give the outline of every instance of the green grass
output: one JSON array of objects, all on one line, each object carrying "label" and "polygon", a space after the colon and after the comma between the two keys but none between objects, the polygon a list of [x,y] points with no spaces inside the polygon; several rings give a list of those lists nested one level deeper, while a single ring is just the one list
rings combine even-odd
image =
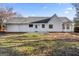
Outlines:
[{"label": "green grass", "polygon": [[45,35],[37,33],[27,33],[29,34],[24,34],[21,36],[28,38],[40,38]]}]

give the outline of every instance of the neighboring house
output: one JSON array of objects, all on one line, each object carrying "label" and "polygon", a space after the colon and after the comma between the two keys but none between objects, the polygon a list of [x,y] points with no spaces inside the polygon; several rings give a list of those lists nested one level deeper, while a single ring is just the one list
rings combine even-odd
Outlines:
[{"label": "neighboring house", "polygon": [[28,18],[20,17],[14,17],[9,19],[5,21],[6,26],[5,27],[6,32],[74,32],[74,26],[72,21],[71,21],[66,17],[59,17],[55,14],[51,17],[26,17]]}]

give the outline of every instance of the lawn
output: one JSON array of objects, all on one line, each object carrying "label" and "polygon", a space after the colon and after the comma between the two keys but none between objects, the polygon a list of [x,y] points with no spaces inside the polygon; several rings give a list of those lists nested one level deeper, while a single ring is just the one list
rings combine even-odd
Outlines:
[{"label": "lawn", "polygon": [[11,34],[1,35],[0,40],[0,55],[4,55],[2,56],[6,55],[13,56],[11,55],[16,56],[50,56],[48,55],[52,56],[57,55],[55,56],[59,55],[57,56],[62,55],[79,55],[79,35],[78,37],[79,34],[73,33],[24,33],[20,34]]}]

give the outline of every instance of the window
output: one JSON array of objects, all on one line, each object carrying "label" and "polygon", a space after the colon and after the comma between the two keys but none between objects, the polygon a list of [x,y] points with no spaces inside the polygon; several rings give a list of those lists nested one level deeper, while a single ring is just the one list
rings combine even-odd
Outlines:
[{"label": "window", "polygon": [[42,28],[45,28],[45,24],[42,24]]},{"label": "window", "polygon": [[33,24],[29,24],[29,27],[33,27]]},{"label": "window", "polygon": [[50,29],[54,27],[53,26],[52,24],[49,24],[49,27]]},{"label": "window", "polygon": [[70,25],[68,23],[67,25],[67,29],[70,29]]},{"label": "window", "polygon": [[65,24],[63,22],[62,27],[62,29],[65,29]]},{"label": "window", "polygon": [[36,24],[35,27],[36,28],[38,28]]}]

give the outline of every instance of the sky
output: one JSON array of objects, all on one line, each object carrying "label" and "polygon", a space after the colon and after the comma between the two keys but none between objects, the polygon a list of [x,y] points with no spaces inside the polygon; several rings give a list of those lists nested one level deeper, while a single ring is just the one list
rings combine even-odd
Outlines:
[{"label": "sky", "polygon": [[8,7],[12,7],[16,13],[17,11],[18,14],[22,14],[21,15],[26,17],[31,16],[40,16],[49,17],[54,16],[52,15],[56,13],[58,16],[63,17],[67,17],[71,20],[73,20],[73,19],[75,16],[75,10],[73,6],[71,5],[73,4],[65,3],[0,3],[0,7],[4,6]]}]

